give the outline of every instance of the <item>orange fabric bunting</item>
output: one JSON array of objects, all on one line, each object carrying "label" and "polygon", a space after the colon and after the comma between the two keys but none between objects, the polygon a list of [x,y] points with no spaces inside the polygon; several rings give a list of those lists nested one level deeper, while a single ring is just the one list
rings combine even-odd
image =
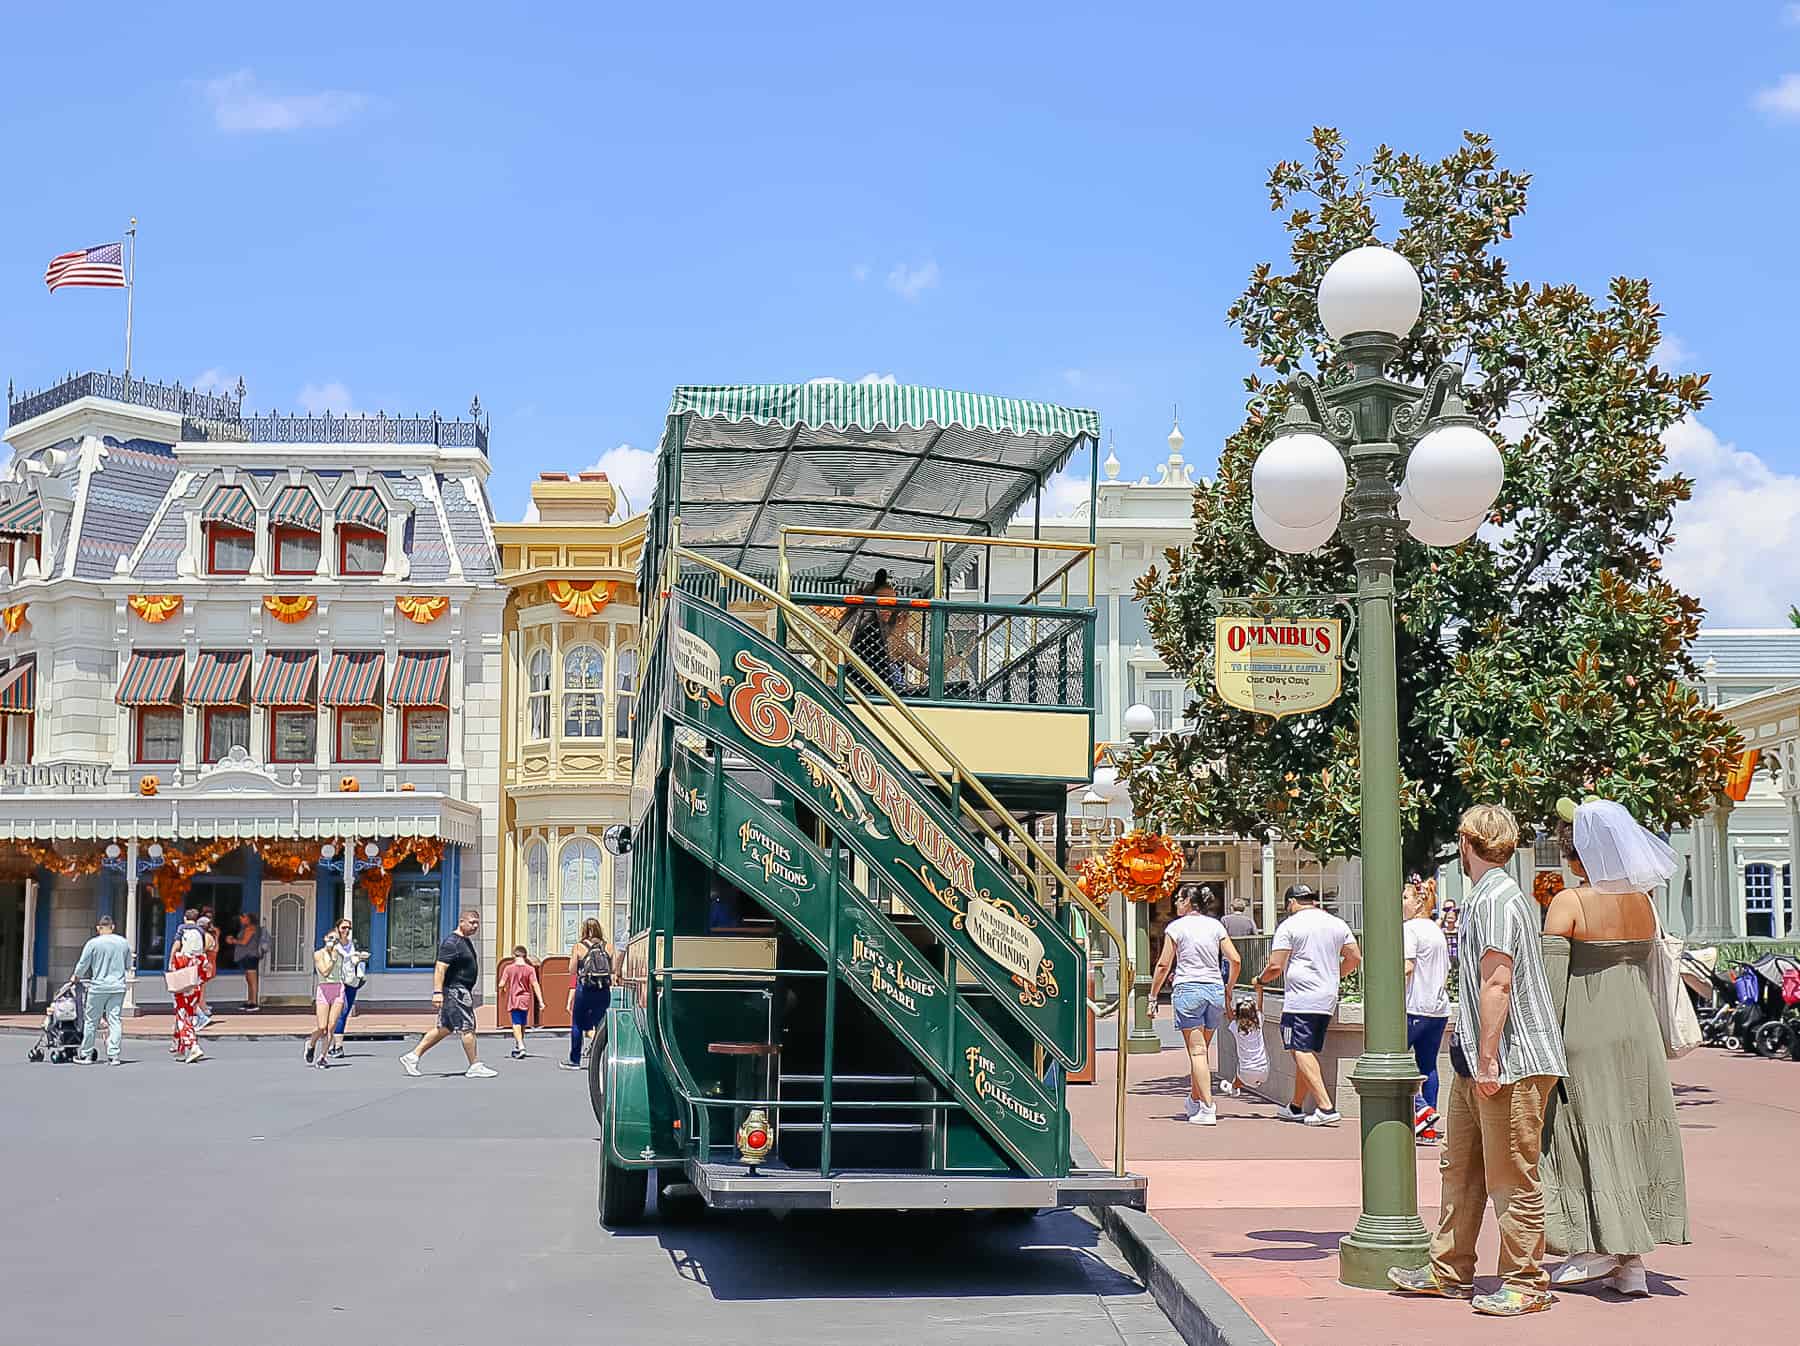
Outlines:
[{"label": "orange fabric bunting", "polygon": [[611,582],[551,580],[546,585],[550,598],[564,611],[578,618],[591,617],[611,601],[614,586]]},{"label": "orange fabric bunting", "polygon": [[6,634],[15,634],[23,624],[28,606],[22,603],[0,609],[0,625],[3,625]]},{"label": "orange fabric bunting", "polygon": [[316,610],[317,598],[311,595],[264,595],[263,606],[267,612],[281,622],[291,624],[304,620]]},{"label": "orange fabric bunting", "polygon": [[418,624],[427,624],[436,620],[446,612],[450,601],[447,596],[401,595],[395,599],[396,609],[401,615]]},{"label": "orange fabric bunting", "polygon": [[162,623],[180,611],[183,601],[181,594],[136,594],[128,596],[127,607],[143,620],[152,624]]}]

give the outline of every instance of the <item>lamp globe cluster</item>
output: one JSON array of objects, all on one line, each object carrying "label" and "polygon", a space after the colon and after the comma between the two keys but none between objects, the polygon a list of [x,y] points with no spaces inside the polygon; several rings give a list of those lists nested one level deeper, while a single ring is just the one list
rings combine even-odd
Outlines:
[{"label": "lamp globe cluster", "polygon": [[1497,498],[1504,479],[1503,461],[1496,445],[1477,425],[1463,423],[1439,425],[1421,438],[1410,453],[1401,489],[1399,512],[1414,538],[1429,545],[1446,546],[1462,542],[1477,531]]}]

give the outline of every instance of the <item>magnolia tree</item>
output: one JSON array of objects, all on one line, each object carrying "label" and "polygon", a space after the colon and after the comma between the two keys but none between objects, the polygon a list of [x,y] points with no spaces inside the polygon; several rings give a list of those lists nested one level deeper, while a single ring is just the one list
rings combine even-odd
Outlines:
[{"label": "magnolia tree", "polygon": [[1403,254],[1419,272],[1425,301],[1391,374],[1421,379],[1446,360],[1465,364],[1467,407],[1504,446],[1505,487],[1478,536],[1448,550],[1402,540],[1396,578],[1403,815],[1410,863],[1429,864],[1469,802],[1504,802],[1528,824],[1552,818],[1557,798],[1595,793],[1618,800],[1656,829],[1689,822],[1719,795],[1740,742],[1730,724],[1691,690],[1696,671],[1687,655],[1702,609],[1661,577],[1676,504],[1689,497],[1690,482],[1668,471],[1663,432],[1707,402],[1706,375],[1665,371],[1654,364],[1661,315],[1646,281],[1617,278],[1599,300],[1572,286],[1514,282],[1499,252],[1525,210],[1529,176],[1500,167],[1487,137],[1471,133],[1440,162],[1379,147],[1364,165],[1348,166],[1339,133],[1315,129],[1310,160],[1278,162],[1269,178],[1270,199],[1290,238],[1286,265],[1260,264],[1227,314],[1262,366],[1245,379],[1246,420],[1223,444],[1217,475],[1194,493],[1195,538],[1139,582],[1151,635],[1167,664],[1190,681],[1194,730],[1160,738],[1125,763],[1136,815],[1165,830],[1281,835],[1322,856],[1354,853],[1358,845],[1357,685],[1347,668],[1343,696],[1326,711],[1278,720],[1225,707],[1209,682],[1218,596],[1351,593],[1356,585],[1350,552],[1338,539],[1311,555],[1283,556],[1262,543],[1251,522],[1251,469],[1290,400],[1285,377],[1308,367],[1327,385],[1349,377],[1320,324],[1315,294],[1326,267],[1349,249],[1380,240]]}]

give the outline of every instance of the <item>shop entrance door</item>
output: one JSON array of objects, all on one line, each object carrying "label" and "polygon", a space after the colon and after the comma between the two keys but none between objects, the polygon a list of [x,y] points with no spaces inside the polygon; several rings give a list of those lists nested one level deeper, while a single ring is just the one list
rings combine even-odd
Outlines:
[{"label": "shop entrance door", "polygon": [[290,999],[310,1000],[313,993],[312,955],[314,946],[316,887],[315,882],[289,882],[265,881],[262,886],[261,908],[270,943],[263,969],[262,994],[265,999]]}]

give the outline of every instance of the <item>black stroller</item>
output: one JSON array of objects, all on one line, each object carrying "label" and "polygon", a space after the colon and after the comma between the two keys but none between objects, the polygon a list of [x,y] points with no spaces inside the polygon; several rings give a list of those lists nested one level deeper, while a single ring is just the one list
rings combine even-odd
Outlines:
[{"label": "black stroller", "polygon": [[60,1064],[72,1062],[79,1050],[83,1034],[86,994],[86,987],[72,979],[60,988],[46,1009],[40,1037],[28,1053],[28,1060],[35,1062],[49,1061]]}]

